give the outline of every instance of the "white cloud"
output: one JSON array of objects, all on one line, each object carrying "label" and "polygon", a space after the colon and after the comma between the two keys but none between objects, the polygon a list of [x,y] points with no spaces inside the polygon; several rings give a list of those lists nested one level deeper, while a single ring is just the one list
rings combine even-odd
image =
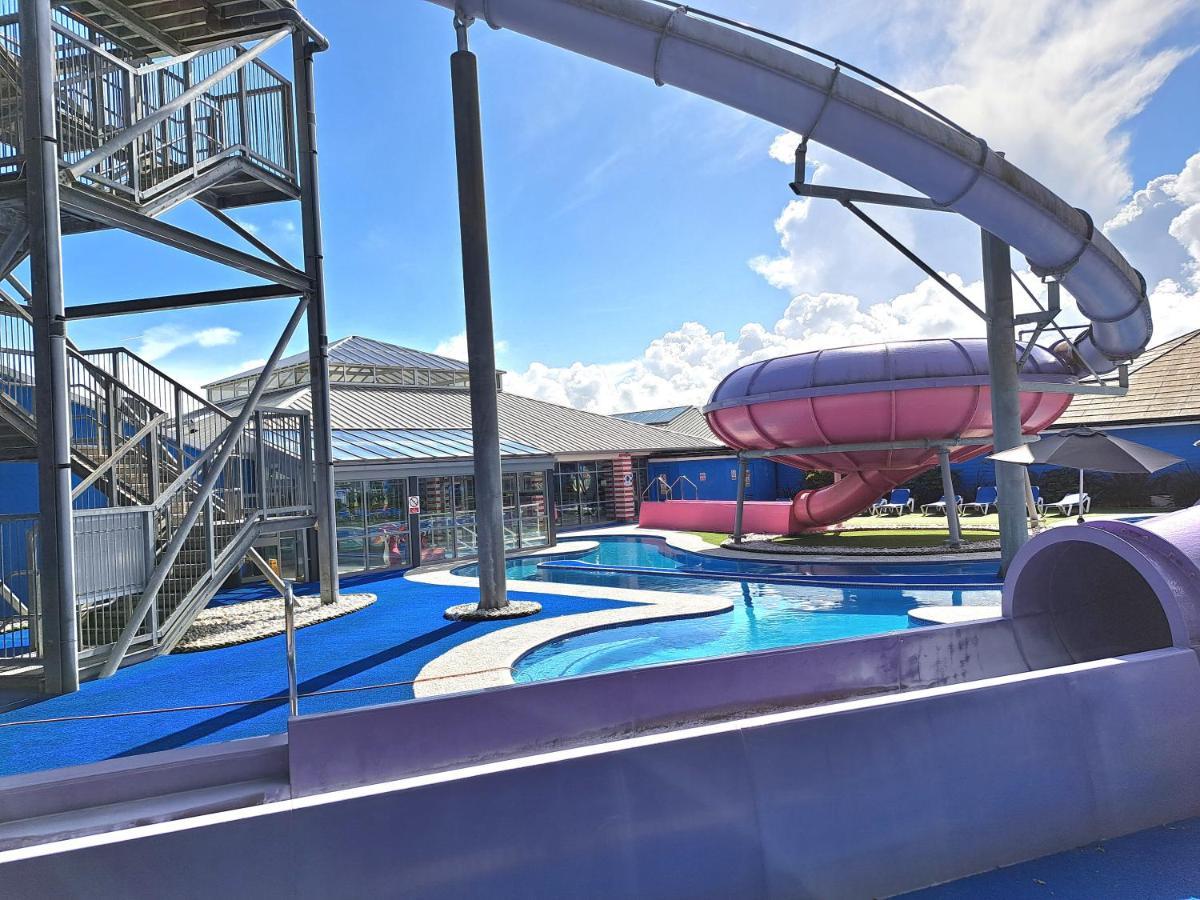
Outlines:
[{"label": "white cloud", "polygon": [[174,325],[161,325],[152,327],[143,332],[135,339],[137,343],[135,350],[139,355],[152,362],[163,358],[181,348],[191,345],[209,348],[233,344],[241,335],[238,331],[225,327],[214,327],[197,331],[187,331]]},{"label": "white cloud", "polygon": [[1105,224],[1104,230],[1113,241],[1128,251],[1137,247],[1141,252],[1133,254],[1151,286],[1149,293],[1155,324],[1155,341],[1165,340],[1200,326],[1200,153],[1195,153],[1185,164],[1180,172],[1154,178]]},{"label": "white cloud", "polygon": [[[453,359],[464,361],[468,359],[466,334],[465,330],[443,340],[434,348],[433,353]],[[508,345],[506,341],[500,340],[495,342],[495,351],[498,357],[507,351]]]},{"label": "white cloud", "polygon": [[[1189,9],[1190,0],[1028,0],[1018,4],[979,0],[888,0],[853,0],[860,12],[873,8],[875,15],[854,15],[853,22],[882,22],[870,36],[897,53],[900,71],[888,75],[976,133],[1069,202],[1087,208],[1149,278],[1158,341],[1200,324],[1200,154],[1178,174],[1156,179],[1126,202],[1133,186],[1128,162],[1129,136],[1122,130],[1193,48],[1171,46],[1171,29]],[[738,365],[787,353],[879,341],[982,334],[982,323],[930,278],[915,284],[911,265],[836,204],[799,199],[788,202],[776,220],[779,251],[750,259],[751,269],[793,298],[774,324],[745,323],[734,336],[690,321],[652,341],[638,358],[613,363],[553,367],[536,362],[506,380],[510,390],[603,413],[706,401],[719,379]],[[884,208],[870,211],[882,225],[944,272],[952,283],[981,304],[978,231],[960,218]],[[808,155],[810,181],[881,190],[905,189],[874,171],[814,143]],[[787,133],[776,136],[767,152],[780,163],[792,166],[797,135]],[[1041,286],[1027,273],[1022,273],[1025,284]],[[919,13],[921,29],[910,24]],[[1070,308],[1064,321],[1078,318]]]},{"label": "white cloud", "polygon": [[[868,305],[855,297],[838,293],[800,294],[790,302],[780,318],[770,328],[755,322],[745,324],[734,337],[692,321],[652,341],[638,359],[616,363],[551,367],[535,362],[525,372],[510,374],[505,384],[508,390],[596,412],[607,412],[705,402],[718,381],[732,369],[750,362],[818,348],[910,338],[981,334],[982,323],[930,278],[910,290],[886,302]],[[969,297],[981,303],[981,283],[964,284],[957,275],[946,277]]]}]

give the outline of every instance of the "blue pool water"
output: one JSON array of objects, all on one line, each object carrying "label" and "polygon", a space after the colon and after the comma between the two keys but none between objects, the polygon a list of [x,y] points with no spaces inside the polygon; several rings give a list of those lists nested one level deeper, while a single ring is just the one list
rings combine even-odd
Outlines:
[{"label": "blue pool water", "polygon": [[[717,595],[733,602],[733,610],[711,615],[618,626],[567,637],[540,646],[517,663],[513,676],[519,683],[876,634],[907,628],[909,610],[921,605],[986,605],[1000,602],[995,562],[820,563],[735,560],[679,551],[654,537],[601,538],[596,549],[583,553],[509,560],[509,579],[659,591]],[[475,575],[474,565],[455,570],[462,575]]]}]

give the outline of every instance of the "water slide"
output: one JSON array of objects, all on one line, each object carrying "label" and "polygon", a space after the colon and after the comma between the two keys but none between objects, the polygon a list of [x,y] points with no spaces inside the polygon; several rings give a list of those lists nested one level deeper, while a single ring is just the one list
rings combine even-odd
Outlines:
[{"label": "water slide", "polygon": [[[1090,324],[1077,338],[1031,355],[1025,374],[1051,374],[1065,379],[1089,371],[1104,374],[1140,354],[1151,340],[1152,324],[1144,279],[1094,226],[1088,213],[1074,208],[971,133],[861,71],[786,40],[704,12],[660,0],[430,0],[495,27],[509,29],[746,112],[843,153],[907,185],[1000,238],[1023,255],[1034,273],[1055,278],[1073,297]],[[985,363],[979,342],[953,341],[918,345],[889,344],[803,355],[744,367],[723,381],[708,408],[710,421],[730,445],[740,449],[838,443],[845,434],[861,434],[863,441],[889,440],[894,434],[927,439],[955,436],[947,430],[960,424],[970,432],[988,433]],[[797,527],[812,527],[838,521],[862,509],[891,486],[931,464],[931,457],[896,452],[882,455],[842,454],[839,462],[822,456],[820,466],[852,475],[831,488],[802,495],[792,508]],[[1024,427],[1029,434],[1051,423],[1069,400],[1026,393],[1021,396]],[[861,381],[858,370],[874,372],[872,382]],[[919,409],[946,400],[947,409]],[[982,449],[958,451],[958,460]]]},{"label": "water slide", "polygon": [[[750,364],[734,371],[718,385],[705,412],[710,427],[726,445],[745,450],[989,438],[992,431],[986,340],[978,338],[896,342],[809,352]],[[843,476],[836,484],[795,495],[788,531],[831,525],[861,512],[888,491],[938,463],[937,450],[929,446],[904,449],[872,450],[774,457],[777,461],[809,470],[831,470]],[[1069,405],[1071,394],[1023,389],[1019,396],[1023,432],[1032,435],[1049,426]],[[1071,367],[1046,349],[1036,346],[1020,369],[1022,382],[1067,383],[1076,379]],[[951,462],[962,462],[991,450],[988,445],[964,445],[950,452]]]}]

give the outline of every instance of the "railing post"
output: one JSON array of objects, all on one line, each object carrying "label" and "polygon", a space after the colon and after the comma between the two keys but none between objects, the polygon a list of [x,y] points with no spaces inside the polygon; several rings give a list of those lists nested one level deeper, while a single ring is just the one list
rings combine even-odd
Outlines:
[{"label": "railing post", "polygon": [[[194,178],[198,173],[199,160],[198,145],[198,138],[195,113],[195,103],[189,103],[184,106],[185,116],[185,126],[187,130],[187,142],[189,164]],[[186,60],[183,65],[183,82],[185,91],[192,87],[192,60]]]},{"label": "railing post", "polygon": [[254,415],[255,439],[255,482],[258,494],[258,508],[265,514],[269,507],[267,492],[267,479],[265,449],[263,438],[264,416],[261,411],[256,411]]},{"label": "railing post", "polygon": [[180,386],[176,384],[173,390],[175,411],[174,416],[179,470],[181,474],[187,468],[186,455],[186,445],[184,431],[183,406],[182,401],[183,395]]},{"label": "railing post", "polygon": [[63,283],[56,124],[54,38],[51,23],[51,0],[23,0],[19,5],[24,147],[26,174],[26,214],[29,229],[34,361],[35,365],[34,402],[39,435],[38,458],[41,605],[45,630],[43,670],[47,692],[61,694],[79,689],[77,624],[74,577],[74,551],[71,493],[71,429],[67,366],[67,340]]},{"label": "railing post", "polygon": [[294,608],[295,602],[293,583],[290,579],[285,581],[284,607],[285,611],[286,654],[288,682],[289,710],[291,718],[299,716],[298,703],[298,681],[297,676]]},{"label": "railing post", "polygon": [[[149,502],[153,503],[159,495],[160,489],[160,433],[159,426],[155,426],[147,437],[148,457]],[[114,475],[117,470],[114,465]]]},{"label": "railing post", "polygon": [[[237,70],[236,79],[238,102],[239,141],[246,151],[251,151],[249,136],[249,113],[247,101],[246,66],[242,66]],[[240,57],[244,51],[240,48],[235,48],[235,54]]]},{"label": "railing post", "polygon": [[210,571],[215,567],[216,553],[216,546],[214,530],[215,518],[212,492],[210,492],[205,502],[204,515],[206,538],[207,566]]},{"label": "railing post", "polygon": [[[155,566],[155,512],[152,507],[144,511],[144,533],[143,537],[145,560],[145,577],[148,582]],[[150,611],[152,645],[157,647],[159,642],[159,630],[158,605],[156,600]]]},{"label": "railing post", "polygon": [[[115,453],[117,445],[117,406],[115,394],[115,371],[114,377],[106,386],[105,396],[108,440],[106,444],[109,458]],[[115,465],[109,471],[108,482],[108,489],[110,505],[116,507],[119,503],[119,484]]]},{"label": "railing post", "polygon": [[[140,77],[133,71],[124,69],[124,80],[126,88],[125,97],[125,107],[126,121],[123,127],[128,127],[138,120],[140,109],[140,94],[141,90]],[[129,186],[136,201],[141,201],[140,175],[140,159],[139,146],[142,142],[142,137],[136,137],[127,147],[130,182]]]}]

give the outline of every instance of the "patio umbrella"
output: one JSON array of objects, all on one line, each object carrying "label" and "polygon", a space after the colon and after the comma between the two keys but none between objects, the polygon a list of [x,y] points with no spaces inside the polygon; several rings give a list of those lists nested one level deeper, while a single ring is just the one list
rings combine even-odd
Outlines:
[{"label": "patio umbrella", "polygon": [[1080,516],[1077,521],[1083,522],[1082,498],[1084,487],[1084,469],[1112,473],[1135,473],[1148,474],[1184,461],[1180,457],[1086,427],[1076,427],[1042,437],[1036,441],[1016,448],[991,455],[992,460],[1022,464],[1048,464],[1079,469]]}]

